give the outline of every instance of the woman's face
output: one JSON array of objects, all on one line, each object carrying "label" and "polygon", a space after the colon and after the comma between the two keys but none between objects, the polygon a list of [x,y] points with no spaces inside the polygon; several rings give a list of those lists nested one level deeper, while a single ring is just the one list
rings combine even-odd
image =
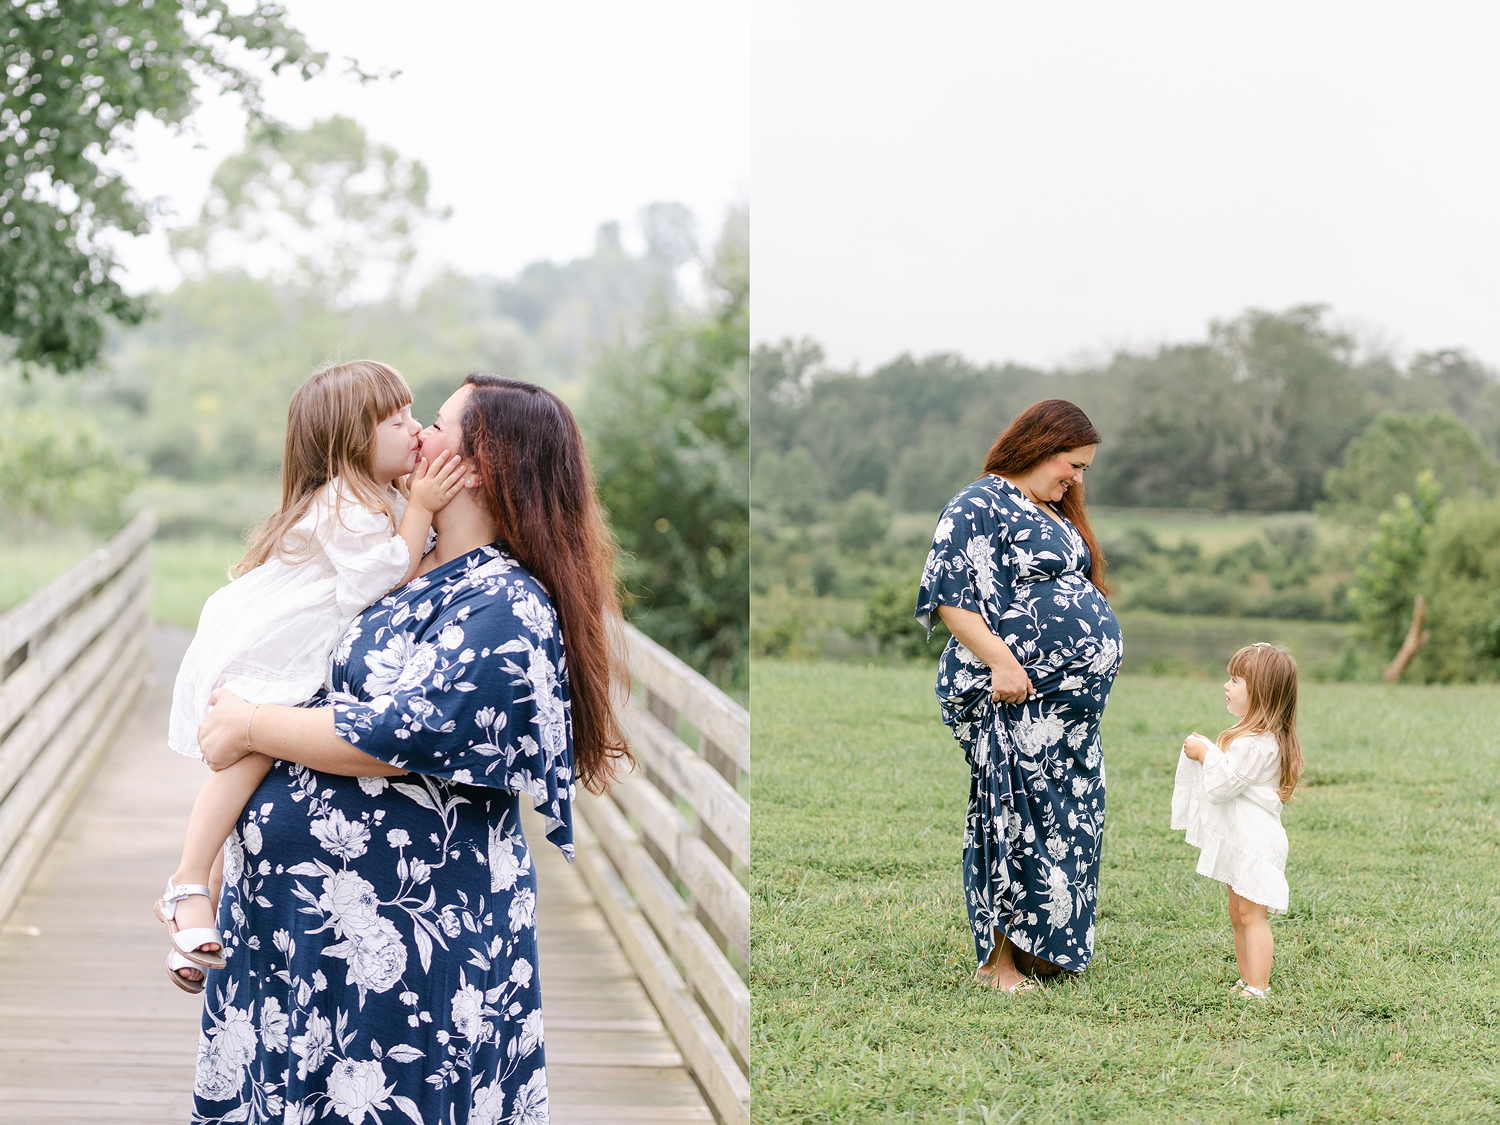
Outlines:
[{"label": "woman's face", "polygon": [[431,465],[444,450],[448,451],[455,457],[460,456],[461,434],[461,420],[471,388],[466,384],[456,390],[440,408],[432,424],[421,432],[421,454]]},{"label": "woman's face", "polygon": [[1040,463],[1027,472],[1025,479],[1026,485],[1036,498],[1049,503],[1055,503],[1061,501],[1069,488],[1083,484],[1083,475],[1093,460],[1097,450],[1097,445],[1089,445],[1063,451]]}]

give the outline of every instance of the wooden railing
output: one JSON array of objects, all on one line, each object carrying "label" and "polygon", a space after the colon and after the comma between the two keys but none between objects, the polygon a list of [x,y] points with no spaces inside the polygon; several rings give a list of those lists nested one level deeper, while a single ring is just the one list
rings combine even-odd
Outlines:
[{"label": "wooden railing", "polygon": [[[748,1072],[750,1004],[746,980],[749,958],[749,805],[742,792],[749,775],[749,723],[747,711],[662,647],[630,627],[630,668],[638,689],[626,722],[639,770],[616,783],[604,798],[579,794],[578,863],[611,926],[719,1121],[725,1125],[745,1125],[749,1120]],[[681,719],[696,731],[696,747],[689,746],[678,733]]]},{"label": "wooden railing", "polygon": [[11,912],[36,866],[110,740],[152,664],[149,655],[153,514],[145,511],[113,539],[21,605],[0,616],[0,922]]}]

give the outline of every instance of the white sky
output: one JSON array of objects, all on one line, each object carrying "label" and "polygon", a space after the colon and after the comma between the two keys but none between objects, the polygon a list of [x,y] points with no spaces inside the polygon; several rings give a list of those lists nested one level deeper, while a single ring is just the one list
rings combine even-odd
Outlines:
[{"label": "white sky", "polygon": [[[431,173],[435,205],[453,205],[454,218],[430,232],[422,250],[429,265],[444,261],[465,271],[507,276],[540,257],[563,260],[591,252],[599,223],[620,219],[630,246],[636,214],[644,204],[665,199],[687,203],[699,218],[702,242],[710,245],[729,206],[748,199],[749,60],[742,31],[743,9],[724,0],[651,0],[626,4],[595,0],[449,0],[434,6],[399,0],[285,0],[290,22],[332,56],[330,70],[340,74],[345,56],[355,56],[365,70],[400,69],[399,79],[362,86],[349,78],[278,78],[267,86],[269,110],[298,128],[337,112],[357,119],[372,137],[424,162]],[[164,198],[182,224],[196,218],[217,163],[242,147],[244,118],[226,98],[207,102],[197,116],[197,136],[177,136],[150,123],[138,130],[135,159],[120,162],[141,195]],[[118,243],[128,289],[170,288],[180,279],[160,233]]]},{"label": "white sky", "polygon": [[957,351],[974,360],[1062,364],[1120,347],[1202,337],[1208,319],[1313,301],[1330,304],[1336,319],[1403,351],[1462,345],[1500,366],[1500,5],[1492,2],[1159,2],[826,3],[758,0],[754,119],[753,334],[757,341],[809,334],[823,343],[833,362],[876,366],[903,352]]}]

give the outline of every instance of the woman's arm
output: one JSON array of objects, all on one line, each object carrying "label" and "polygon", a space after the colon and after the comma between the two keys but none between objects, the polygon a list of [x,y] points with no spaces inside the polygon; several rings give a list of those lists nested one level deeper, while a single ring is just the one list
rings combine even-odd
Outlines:
[{"label": "woman's arm", "polygon": [[1035,694],[1028,676],[1005,642],[991,631],[980,613],[954,606],[938,605],[937,611],[940,618],[962,645],[992,669],[992,699],[1008,703],[1022,703]]},{"label": "woman's arm", "polygon": [[407,772],[352,747],[335,733],[332,707],[302,708],[266,704],[254,706],[228,690],[214,691],[208,715],[198,729],[198,741],[206,762],[215,770],[222,770],[252,751],[293,762],[330,774],[355,777],[396,776]]}]

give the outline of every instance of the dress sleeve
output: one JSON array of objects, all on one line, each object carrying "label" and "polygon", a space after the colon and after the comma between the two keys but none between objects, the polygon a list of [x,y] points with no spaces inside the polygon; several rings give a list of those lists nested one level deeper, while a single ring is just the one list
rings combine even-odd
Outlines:
[{"label": "dress sleeve", "polygon": [[410,553],[404,540],[392,531],[390,520],[386,514],[373,511],[345,497],[339,504],[325,503],[319,513],[317,533],[320,546],[336,571],[336,597],[339,610],[347,618],[355,615],[383,597],[405,577],[410,564]]},{"label": "dress sleeve", "polygon": [[922,575],[915,614],[918,621],[931,632],[932,616],[940,604],[980,612],[993,632],[998,634],[1001,615],[1015,597],[1012,573],[1006,559],[1009,538],[1007,525],[980,499],[965,492],[956,497],[941,514]]},{"label": "dress sleeve", "polygon": [[490,597],[453,599],[414,634],[395,629],[383,646],[366,651],[362,699],[344,691],[331,694],[336,733],[352,746],[395,767],[464,784],[524,792],[547,821],[547,837],[572,858],[571,802],[575,794],[570,695],[561,636],[552,607],[538,586],[512,582]]},{"label": "dress sleeve", "polygon": [[1203,761],[1203,780],[1206,796],[1211,803],[1220,804],[1227,802],[1253,785],[1260,784],[1270,760],[1279,753],[1276,740],[1253,736],[1242,736],[1232,740],[1227,752],[1213,746],[1206,752]]}]

